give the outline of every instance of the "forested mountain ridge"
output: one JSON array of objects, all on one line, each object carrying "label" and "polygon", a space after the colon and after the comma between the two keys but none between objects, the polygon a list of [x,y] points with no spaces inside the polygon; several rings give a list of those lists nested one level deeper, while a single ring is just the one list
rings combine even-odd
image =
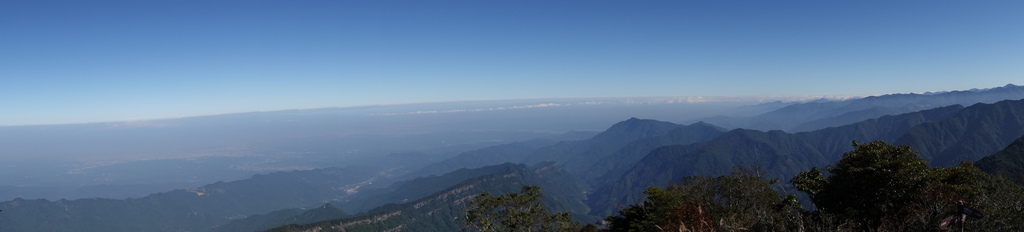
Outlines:
[{"label": "forested mountain ridge", "polygon": [[592,207],[591,215],[610,215],[620,207],[631,204],[640,199],[643,190],[649,186],[661,186],[681,180],[684,176],[697,175],[717,175],[728,171],[731,167],[739,165],[755,165],[764,166],[774,176],[791,170],[795,173],[796,169],[827,162],[826,157],[806,142],[780,131],[764,132],[738,129],[729,132],[713,140],[689,145],[674,145],[661,147],[653,151],[623,174],[595,190],[588,197],[588,204]]},{"label": "forested mountain ridge", "polygon": [[894,142],[895,144],[910,145],[914,151],[919,152],[923,157],[934,165],[943,166],[951,166],[963,160],[972,162],[999,151],[1024,134],[1024,100],[1008,100],[990,104],[975,104],[959,112],[954,116],[944,120],[930,123],[926,123],[916,126]]}]

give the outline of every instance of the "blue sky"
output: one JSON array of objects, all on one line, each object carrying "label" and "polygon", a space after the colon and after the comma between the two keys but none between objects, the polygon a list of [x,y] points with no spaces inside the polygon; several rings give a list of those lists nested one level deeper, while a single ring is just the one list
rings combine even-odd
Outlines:
[{"label": "blue sky", "polygon": [[0,125],[49,124],[148,119],[252,111],[449,101],[546,98],[611,97],[806,95],[856,95],[955,90],[1024,83],[1024,1],[362,1],[14,1],[0,2]]}]

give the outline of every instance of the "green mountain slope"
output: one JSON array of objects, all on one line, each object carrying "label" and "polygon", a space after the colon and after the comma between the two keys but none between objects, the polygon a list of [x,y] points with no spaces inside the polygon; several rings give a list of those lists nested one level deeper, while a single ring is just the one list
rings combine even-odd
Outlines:
[{"label": "green mountain slope", "polygon": [[992,174],[1005,176],[1020,183],[1024,183],[1024,136],[1022,136],[1005,148],[992,155],[985,157],[974,163],[980,169],[988,173]]}]

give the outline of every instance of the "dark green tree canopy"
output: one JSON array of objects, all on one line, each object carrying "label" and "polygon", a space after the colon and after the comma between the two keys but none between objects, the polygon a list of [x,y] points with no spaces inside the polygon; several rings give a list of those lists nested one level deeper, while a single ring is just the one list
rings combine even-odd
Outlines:
[{"label": "dark green tree canopy", "polygon": [[879,141],[864,144],[853,143],[855,150],[844,154],[842,159],[835,165],[827,169],[831,175],[826,177],[819,169],[815,168],[808,172],[802,172],[794,178],[793,183],[798,189],[807,193],[818,209],[824,212],[843,214],[853,218],[878,218],[889,212],[897,211],[912,201],[928,182],[929,165],[907,146],[895,146]]},{"label": "dark green tree canopy", "polygon": [[1021,199],[1021,188],[1012,184],[1008,180],[987,175],[969,162],[961,162],[959,166],[933,168],[908,146],[897,146],[878,141],[865,144],[853,143],[854,150],[845,154],[834,166],[827,168],[828,175],[817,168],[796,175],[792,181],[795,187],[808,195],[821,214],[830,215],[852,222],[861,230],[881,230],[916,231],[934,228],[938,221],[955,211],[957,201],[1000,214],[999,219],[985,219],[978,222],[980,227],[1008,229],[1006,222],[1021,220],[1020,209],[1013,210],[1012,205],[1019,204],[1020,200],[1006,200],[1012,198]]}]

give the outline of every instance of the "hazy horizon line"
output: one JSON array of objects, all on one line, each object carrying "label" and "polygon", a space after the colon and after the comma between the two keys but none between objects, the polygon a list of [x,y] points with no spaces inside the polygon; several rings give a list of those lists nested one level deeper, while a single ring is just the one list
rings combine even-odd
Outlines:
[{"label": "hazy horizon line", "polygon": [[336,110],[348,110],[390,107],[408,107],[453,104],[477,104],[518,103],[514,105],[496,106],[481,108],[434,109],[422,110],[411,110],[396,112],[383,112],[366,114],[366,116],[379,116],[471,112],[524,109],[529,108],[566,106],[570,105],[631,104],[697,104],[723,102],[748,102],[754,105],[776,102],[790,103],[794,104],[819,100],[838,101],[892,95],[906,94],[933,95],[954,92],[976,92],[1008,87],[1017,87],[1017,85],[1010,83],[1002,86],[987,88],[975,88],[963,90],[931,91],[917,93],[913,92],[858,95],[731,95],[709,96],[680,96],[658,97],[587,97],[541,98],[505,99],[423,102],[384,104],[374,104],[347,106],[332,106],[292,109],[262,110],[177,116],[158,117],[141,119],[117,119],[82,122],[11,124],[0,124],[0,127],[45,126],[99,124],[110,124],[114,123],[127,124],[166,120],[235,115],[295,111]]},{"label": "hazy horizon line", "polygon": [[531,101],[535,104],[523,105],[508,105],[483,108],[461,109],[442,109],[377,113],[365,114],[371,116],[404,115],[430,112],[445,113],[474,112],[496,110],[509,110],[529,108],[577,105],[628,105],[651,104],[700,104],[722,102],[748,102],[754,105],[774,102],[797,103],[821,100],[835,100],[839,101],[874,96],[882,96],[891,94],[878,94],[876,95],[743,95],[721,96],[683,96],[661,97],[580,97],[558,98],[533,98],[513,99],[449,101],[359,105],[349,106],[331,106],[307,108],[269,110],[261,110],[176,116],[161,117],[138,119],[117,119],[81,122],[10,124],[4,124],[0,127],[47,126],[96,124],[127,123],[221,116],[262,113],[269,113],[293,111],[336,110],[346,110],[365,109],[389,107],[409,107],[454,104],[489,104],[512,103],[527,104]]}]

